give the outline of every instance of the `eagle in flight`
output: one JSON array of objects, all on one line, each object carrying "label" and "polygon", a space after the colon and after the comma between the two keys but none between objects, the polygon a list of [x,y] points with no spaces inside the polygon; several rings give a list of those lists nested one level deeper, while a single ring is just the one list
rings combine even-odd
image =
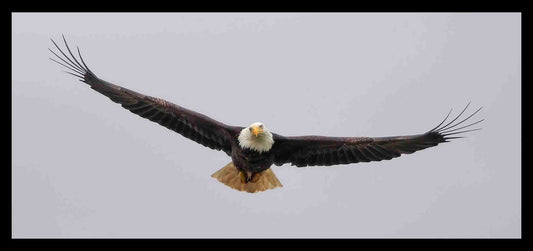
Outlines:
[{"label": "eagle in flight", "polygon": [[56,58],[49,58],[68,69],[67,73],[79,78],[93,89],[109,98],[131,112],[159,124],[209,148],[225,152],[233,161],[211,175],[224,184],[237,190],[253,193],[283,186],[270,168],[273,164],[279,166],[288,163],[297,167],[316,166],[326,166],[364,162],[387,160],[434,146],[452,139],[461,138],[458,134],[481,129],[469,129],[473,125],[480,123],[483,119],[466,125],[462,124],[480,111],[481,107],[465,118],[460,119],[470,103],[453,119],[446,123],[451,111],[439,125],[423,134],[387,137],[338,137],[316,136],[283,136],[269,131],[263,123],[256,122],[247,127],[226,125],[207,116],[185,108],[162,99],[145,95],[108,82],[99,78],[87,67],[77,47],[77,58],[72,52],[63,36],[64,43],[66,50],[62,50],[55,41],[50,39],[59,52],[49,49]]}]

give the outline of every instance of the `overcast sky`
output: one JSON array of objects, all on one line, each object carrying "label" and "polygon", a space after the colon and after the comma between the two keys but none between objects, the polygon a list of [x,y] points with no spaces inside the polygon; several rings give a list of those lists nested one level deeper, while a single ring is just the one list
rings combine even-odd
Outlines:
[{"label": "overcast sky", "polygon": [[[17,238],[32,237],[379,237],[521,237],[521,18],[519,14],[376,14],[347,13],[337,14],[238,14],[228,13],[206,14],[17,14],[12,15],[12,236]],[[49,60],[50,38],[59,41],[63,33],[71,45],[79,47],[87,64],[101,78],[144,94],[162,98],[231,125],[245,126],[260,120],[272,131],[283,135],[388,136],[424,133],[438,124],[450,109],[459,110],[472,101],[470,110],[484,106],[476,118],[484,118],[483,130],[469,133],[468,137],[388,161],[325,167],[298,168],[287,165],[272,168],[284,187],[253,194],[235,191],[209,176],[232,160],[224,154],[204,147],[152,122],[134,115],[64,72],[62,67]]]}]

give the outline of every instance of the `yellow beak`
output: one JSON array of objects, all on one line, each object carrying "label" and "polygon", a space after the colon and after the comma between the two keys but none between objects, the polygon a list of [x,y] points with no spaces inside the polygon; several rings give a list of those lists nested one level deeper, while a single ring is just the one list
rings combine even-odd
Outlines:
[{"label": "yellow beak", "polygon": [[252,133],[256,138],[259,134],[263,133],[263,129],[258,126],[253,126],[252,129]]}]

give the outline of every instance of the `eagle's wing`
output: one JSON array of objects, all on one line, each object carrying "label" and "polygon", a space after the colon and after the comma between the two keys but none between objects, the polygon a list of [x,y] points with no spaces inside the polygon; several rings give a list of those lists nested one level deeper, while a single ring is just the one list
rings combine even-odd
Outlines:
[{"label": "eagle's wing", "polygon": [[79,60],[74,56],[63,37],[64,42],[70,57],[61,50],[59,46],[52,40],[53,43],[61,55],[49,49],[60,61],[50,58],[52,60],[64,66],[72,72],[66,72],[79,78],[93,89],[108,97],[113,101],[120,104],[133,113],[157,123],[209,148],[223,151],[231,156],[231,142],[236,132],[240,131],[238,127],[229,126],[196,112],[187,109],[167,101],[157,98],[141,94],[136,92],[108,82],[98,78],[86,65],[78,49]]},{"label": "eagle's wing", "polygon": [[468,104],[460,114],[451,121],[445,125],[441,126],[447,119],[451,112],[446,117],[440,124],[433,129],[423,134],[406,136],[384,137],[335,137],[313,136],[285,137],[280,135],[274,134],[274,144],[272,148],[274,159],[274,164],[278,165],[282,165],[286,163],[300,167],[311,166],[325,166],[341,164],[387,160],[398,157],[402,154],[409,154],[426,148],[435,146],[448,140],[462,137],[450,136],[471,131],[480,130],[478,129],[464,129],[483,121],[483,119],[470,124],[458,127],[478,112],[481,108],[459,122],[454,123],[464,112],[468,106]]}]

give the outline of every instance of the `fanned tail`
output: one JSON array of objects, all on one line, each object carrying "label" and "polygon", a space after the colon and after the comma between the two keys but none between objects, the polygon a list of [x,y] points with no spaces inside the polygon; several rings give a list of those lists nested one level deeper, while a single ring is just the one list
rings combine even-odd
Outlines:
[{"label": "fanned tail", "polygon": [[260,192],[278,187],[282,187],[282,185],[272,170],[268,169],[260,173],[255,173],[250,181],[246,182],[245,174],[237,170],[231,161],[230,163],[211,175],[211,177],[215,178],[224,184],[239,191],[243,191],[251,193]]}]

